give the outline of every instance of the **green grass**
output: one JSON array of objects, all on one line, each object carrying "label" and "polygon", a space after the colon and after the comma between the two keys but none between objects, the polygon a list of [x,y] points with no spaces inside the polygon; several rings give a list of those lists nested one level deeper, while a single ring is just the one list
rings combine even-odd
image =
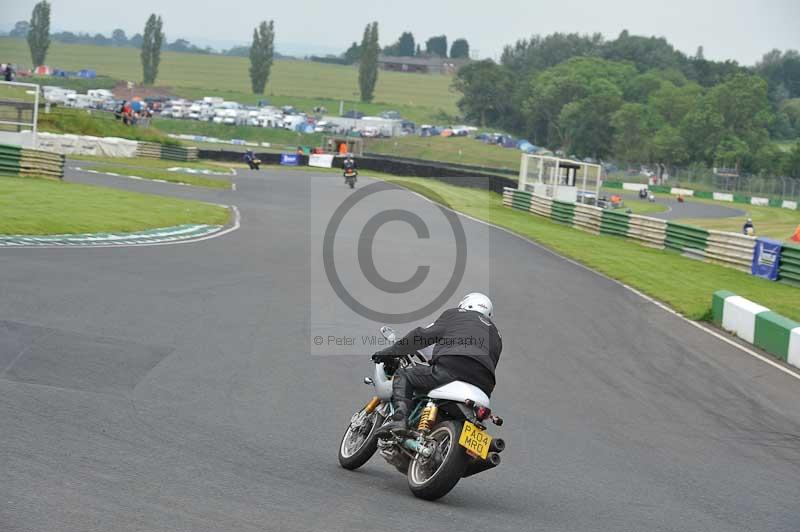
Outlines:
[{"label": "green grass", "polygon": [[98,156],[88,155],[69,155],[68,159],[72,160],[91,161],[98,163],[107,164],[155,169],[166,169],[174,167],[179,167],[201,169],[206,169],[219,172],[227,172],[229,168],[227,164],[203,160],[195,162],[177,161],[166,160],[141,157],[132,157],[128,158],[122,157]]},{"label": "green grass", "polygon": [[77,91],[83,93],[91,89],[101,89],[112,90],[117,84],[119,80],[106,76],[99,76],[93,79],[79,78],[70,78],[47,76],[32,76],[21,80],[27,83],[35,83],[44,86],[56,86]]},{"label": "green grass", "polygon": [[712,292],[721,289],[729,289],[742,296],[762,304],[783,315],[795,319],[800,319],[800,288],[768,281],[725,267],[686,258],[675,252],[648,248],[620,237],[602,235],[596,236],[537,216],[503,207],[500,195],[486,191],[452,186],[437,181],[419,178],[399,178],[391,177],[389,181],[431,197],[430,191],[443,197],[456,210],[511,230],[637,289],[663,302],[691,319],[705,319],[709,318]]},{"label": "green grass", "polygon": [[229,214],[225,208],[200,202],[125,191],[102,187],[62,182],[54,180],[30,178],[0,177],[0,234],[41,235],[98,232],[128,232],[193,223],[222,225],[227,222]]},{"label": "green grass", "polygon": [[126,126],[120,121],[115,119],[112,114],[98,111],[90,112],[86,110],[63,108],[53,108],[50,113],[43,113],[39,115],[38,126],[40,131],[55,133],[65,133],[103,137],[105,136],[116,137],[174,145],[181,144],[177,141],[169,138],[163,133],[152,127],[147,128],[143,127]]},{"label": "green grass", "polygon": [[[248,58],[239,57],[162,52],[157,84],[172,87],[178,95],[192,96],[221,94],[225,92],[235,99],[243,99],[243,95],[251,95]],[[286,97],[286,103],[337,102],[336,106],[326,105],[331,112],[338,112],[338,100],[354,101],[358,99],[357,67],[325,64],[299,60],[276,60],[264,96],[279,103],[279,97]],[[419,120],[435,117],[443,113],[456,114],[457,95],[450,90],[450,76],[413,74],[380,71],[375,93],[375,109],[394,109],[411,113]],[[51,66],[69,70],[92,68],[102,75],[118,79],[139,82],[143,77],[138,49],[75,45],[53,42],[48,52],[47,63]],[[30,56],[27,44],[23,39],[6,38],[0,38],[0,56],[5,60],[29,66]]]},{"label": "green grass", "polygon": [[619,212],[624,212],[630,208],[632,214],[643,215],[649,215],[662,212],[666,212],[668,209],[667,205],[656,203],[652,203],[645,201],[638,201],[634,199],[625,198],[624,208],[618,209]]},{"label": "green grass", "polygon": [[134,166],[112,165],[101,164],[91,166],[90,169],[105,173],[115,173],[120,175],[137,177],[154,180],[161,180],[173,183],[182,183],[195,186],[226,189],[230,188],[230,179],[222,176],[213,177],[198,175],[181,172],[172,172],[156,169],[139,168]]},{"label": "green grass", "polygon": [[482,143],[472,138],[464,137],[430,137],[409,136],[397,138],[368,140],[365,145],[365,152],[454,163],[507,169],[518,171],[520,166],[521,154],[520,150]]},{"label": "green grass", "polygon": [[744,223],[748,217],[752,218],[757,235],[783,241],[788,241],[800,223],[800,211],[791,210],[778,207],[766,207],[715,201],[694,198],[690,198],[685,201],[707,203],[719,205],[721,204],[746,211],[744,215],[724,218],[706,219],[683,219],[679,222],[710,229],[740,233]]},{"label": "green grass", "polygon": [[120,158],[79,155],[69,157],[73,160],[88,161],[94,163],[85,168],[102,172],[136,176],[147,179],[158,179],[176,183],[184,183],[195,186],[201,186],[215,188],[230,188],[230,178],[226,176],[209,176],[179,172],[169,172],[169,168],[178,167],[210,170],[216,172],[225,173],[229,172],[229,167],[207,161],[199,162],[184,162],[136,157],[137,158]]}]

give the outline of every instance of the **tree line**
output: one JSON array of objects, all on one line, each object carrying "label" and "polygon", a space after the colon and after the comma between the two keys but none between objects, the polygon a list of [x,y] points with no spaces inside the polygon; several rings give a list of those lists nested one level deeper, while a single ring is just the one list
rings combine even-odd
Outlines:
[{"label": "tree line", "polygon": [[694,163],[764,174],[800,175],[800,146],[788,154],[778,149],[771,140],[800,137],[800,53],[771,51],[754,67],[744,67],[733,61],[712,61],[705,59],[702,47],[692,56],[684,55],[663,38],[635,36],[623,31],[616,40],[605,41],[601,35],[557,34],[521,40],[504,48],[499,64],[491,60],[475,62],[460,69],[452,84],[461,95],[458,105],[465,117],[484,126],[501,128],[529,138],[535,144],[577,156],[674,166]]},{"label": "tree line", "polygon": [[[413,33],[406,31],[401,34],[397,41],[382,48],[378,47],[378,53],[386,56],[403,57],[436,57],[456,59],[467,59],[471,56],[469,43],[465,38],[460,38],[453,41],[448,51],[448,40],[446,35],[433,36],[426,40],[424,50],[415,40]],[[361,59],[363,49],[363,43],[353,42],[349,48],[339,56],[313,57],[314,60],[339,64],[357,64]]]},{"label": "tree line", "polygon": [[[100,33],[92,34],[80,32],[63,31],[50,34],[50,41],[68,44],[83,44],[87,45],[141,48],[144,38],[140,32],[129,37],[123,29],[118,28],[113,30],[109,36]],[[200,47],[184,39],[180,38],[170,42],[166,42],[162,48],[167,51],[204,54],[213,54],[217,52],[211,47]],[[18,21],[8,35],[17,38],[26,38],[31,28],[31,23],[27,21]]]}]

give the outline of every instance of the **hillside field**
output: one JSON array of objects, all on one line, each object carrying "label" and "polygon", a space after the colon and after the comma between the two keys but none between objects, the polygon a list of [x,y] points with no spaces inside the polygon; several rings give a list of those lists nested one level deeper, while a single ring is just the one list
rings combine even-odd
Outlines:
[{"label": "hillside field", "polygon": [[[254,103],[261,98],[274,99],[276,104],[294,104],[305,110],[317,105],[324,105],[332,113],[338,113],[338,100],[345,100],[346,111],[355,108],[362,112],[373,112],[390,109],[396,110],[411,120],[434,121],[435,117],[443,114],[456,115],[458,95],[450,90],[451,76],[414,74],[380,71],[373,104],[358,103],[357,67],[324,64],[299,60],[276,60],[264,96],[251,94],[247,58],[226,56],[163,52],[156,85],[172,87],[177,95],[192,98],[198,98],[207,95],[217,95],[244,103]],[[137,82],[143,78],[138,49],[65,44],[53,41],[47,56],[47,64],[52,67],[68,70],[93,69],[100,75]],[[28,67],[31,60],[26,40],[0,37],[0,58]]]}]

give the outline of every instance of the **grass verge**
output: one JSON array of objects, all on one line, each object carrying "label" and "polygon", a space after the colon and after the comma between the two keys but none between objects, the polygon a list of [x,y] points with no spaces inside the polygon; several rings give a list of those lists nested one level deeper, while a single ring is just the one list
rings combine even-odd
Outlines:
[{"label": "grass verge", "polygon": [[201,202],[138,193],[102,187],[70,183],[46,179],[9,177],[0,177],[0,234],[42,235],[97,232],[129,232],[191,223],[221,225],[227,222],[230,212],[222,207]]},{"label": "grass verge", "polygon": [[633,287],[668,305],[689,318],[699,320],[709,318],[712,292],[721,289],[729,289],[742,296],[762,304],[783,315],[800,321],[800,288],[761,279],[730,268],[686,258],[673,251],[650,249],[623,238],[603,235],[596,236],[540,217],[503,207],[500,195],[487,191],[458,187],[427,179],[390,177],[386,180],[434,199],[430,192],[441,195],[455,210],[508,229]]},{"label": "grass verge", "polygon": [[680,219],[679,222],[709,229],[734,232],[741,232],[744,223],[748,217],[752,218],[757,235],[782,241],[789,241],[796,228],[800,225],[800,211],[791,210],[778,207],[767,207],[692,198],[685,200],[686,201],[728,206],[745,211],[744,215],[723,218],[705,219]]},{"label": "grass verge", "polygon": [[86,165],[85,169],[95,170],[106,173],[114,173],[126,176],[140,177],[145,179],[162,180],[174,183],[183,183],[195,186],[200,186],[214,188],[229,188],[231,182],[229,176],[210,176],[180,172],[169,172],[168,168],[177,167],[211,170],[217,172],[228,172],[230,168],[209,162],[183,162],[144,158],[122,158],[87,156],[69,156],[74,160],[91,162],[91,165]]},{"label": "grass verge", "polygon": [[102,137],[116,137],[134,140],[154,142],[171,145],[180,145],[178,141],[170,138],[155,128],[125,126],[121,121],[115,119],[112,113],[97,111],[90,112],[86,110],[56,107],[49,113],[40,113],[38,121],[39,130],[52,133],[84,135]]}]

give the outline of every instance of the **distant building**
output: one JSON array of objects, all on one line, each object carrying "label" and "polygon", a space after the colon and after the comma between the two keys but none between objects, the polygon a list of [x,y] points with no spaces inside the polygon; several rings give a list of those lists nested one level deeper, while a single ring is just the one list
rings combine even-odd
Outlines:
[{"label": "distant building", "polygon": [[404,72],[411,72],[433,74],[454,74],[462,67],[470,61],[469,59],[457,59],[443,58],[436,56],[410,57],[401,57],[380,55],[378,59],[378,65],[382,70]]}]

